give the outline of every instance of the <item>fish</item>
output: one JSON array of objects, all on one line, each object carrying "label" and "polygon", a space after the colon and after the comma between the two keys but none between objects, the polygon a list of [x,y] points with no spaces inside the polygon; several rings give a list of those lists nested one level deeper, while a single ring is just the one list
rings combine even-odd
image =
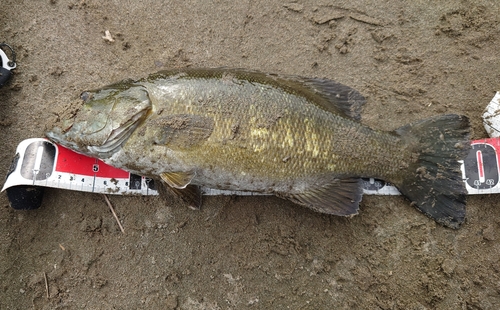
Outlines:
[{"label": "fish", "polygon": [[464,221],[466,214],[466,191],[460,165],[470,149],[470,125],[467,116],[452,114],[439,115],[413,122],[391,131],[373,129],[361,123],[361,110],[367,99],[357,90],[327,78],[312,78],[233,68],[181,68],[161,71],[139,79],[127,79],[96,90],[82,92],[83,104],[73,116],[58,122],[45,134],[49,139],[82,154],[97,158],[112,166],[155,179],[161,179],[171,189],[196,207],[202,206],[200,187],[271,194],[322,213],[341,216],[358,215],[363,192],[361,178],[377,178],[392,183],[417,209],[443,226],[458,229]]}]

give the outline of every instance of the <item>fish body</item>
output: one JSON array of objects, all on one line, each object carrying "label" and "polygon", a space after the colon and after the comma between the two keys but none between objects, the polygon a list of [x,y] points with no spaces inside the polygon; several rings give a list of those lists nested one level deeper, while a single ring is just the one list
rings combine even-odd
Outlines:
[{"label": "fish body", "polygon": [[374,177],[391,182],[423,212],[446,226],[456,228],[463,222],[465,215],[465,187],[462,181],[458,160],[463,159],[468,149],[468,118],[456,115],[439,116],[402,127],[392,132],[374,130],[361,124],[359,112],[366,99],[355,90],[331,80],[269,74],[247,70],[222,68],[224,69],[181,69],[160,72],[139,80],[127,80],[93,91],[83,93],[84,104],[75,117],[47,134],[49,138],[78,152],[99,158],[110,165],[153,178],[161,177],[170,187],[181,193],[189,193],[192,186],[202,186],[218,189],[251,191],[278,195],[320,212],[346,216],[356,214],[362,194],[360,177]]}]

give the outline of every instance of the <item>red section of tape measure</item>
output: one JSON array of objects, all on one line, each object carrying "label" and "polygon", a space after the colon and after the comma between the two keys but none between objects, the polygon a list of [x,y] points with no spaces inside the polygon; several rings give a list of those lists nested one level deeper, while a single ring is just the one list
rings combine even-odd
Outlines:
[{"label": "red section of tape measure", "polygon": [[129,178],[129,173],[125,171],[108,165],[100,160],[76,153],[75,152],[60,145],[58,145],[58,155],[56,165],[56,171],[82,175],[95,176],[105,178]]}]

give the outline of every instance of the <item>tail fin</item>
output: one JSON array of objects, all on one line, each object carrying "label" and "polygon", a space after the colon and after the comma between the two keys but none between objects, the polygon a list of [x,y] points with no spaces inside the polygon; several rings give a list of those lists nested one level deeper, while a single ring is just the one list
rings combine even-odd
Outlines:
[{"label": "tail fin", "polygon": [[400,184],[395,184],[404,196],[410,199],[416,208],[442,225],[456,229],[460,227],[465,218],[466,190],[458,160],[463,160],[467,155],[470,147],[469,134],[469,119],[464,116],[450,114],[435,117],[410,124],[397,129],[396,133],[402,136],[406,141],[415,141],[415,147],[414,151],[418,157],[409,167],[408,172]]}]

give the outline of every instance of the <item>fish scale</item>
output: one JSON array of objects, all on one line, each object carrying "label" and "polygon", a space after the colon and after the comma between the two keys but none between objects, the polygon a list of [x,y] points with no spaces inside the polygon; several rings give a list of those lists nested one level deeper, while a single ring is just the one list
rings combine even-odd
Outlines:
[{"label": "fish scale", "polygon": [[[185,86],[178,86],[185,90],[182,95],[172,98],[159,97],[152,99],[152,102],[162,102],[156,108],[164,113],[175,114],[183,114],[187,113],[212,116],[215,121],[214,131],[203,147],[209,147],[201,151],[195,149],[187,151],[189,155],[183,157],[194,157],[193,162],[200,163],[200,156],[205,157],[206,164],[219,166],[230,161],[229,156],[249,160],[246,168],[256,174],[270,171],[278,178],[291,178],[307,176],[311,174],[334,172],[341,174],[360,174],[352,165],[344,164],[352,153],[367,154],[366,149],[353,149],[357,145],[363,146],[374,142],[359,138],[359,144],[355,144],[349,139],[332,147],[331,143],[338,123],[335,116],[292,94],[284,94],[278,89],[266,88],[266,92],[262,92],[263,87],[257,87],[253,84],[242,85],[232,93],[227,91],[229,82],[222,84],[211,79],[201,79],[194,81],[188,80]],[[370,161],[360,156],[358,165],[361,172],[381,177],[390,170],[390,165],[383,165],[386,169],[364,165]],[[226,116],[223,109],[217,106],[213,113],[207,107],[215,107],[213,103],[221,100],[235,103],[231,117]],[[281,114],[273,128],[266,128],[264,124],[269,121],[264,113]],[[395,138],[383,143],[386,151],[392,145],[400,150],[402,145],[396,145],[399,139]],[[144,85],[153,94],[158,94],[155,83]],[[282,165],[276,167],[276,163],[295,153],[299,153]],[[231,127],[238,123],[239,132],[234,138]],[[250,99],[248,103],[241,99],[236,103],[236,96]],[[282,166],[295,164],[291,170]],[[349,137],[349,134],[337,133],[338,136]],[[336,158],[341,158],[340,164],[334,164]],[[391,166],[397,158],[391,157]],[[209,101],[198,99],[212,97]],[[312,120],[302,118],[307,114]],[[353,129],[361,125],[353,123]],[[217,97],[209,94],[218,93]],[[193,98],[187,97],[190,92]],[[248,154],[247,149],[254,151]],[[245,148],[244,153],[238,151]],[[289,143],[290,139],[296,143]],[[295,135],[290,137],[289,132]],[[379,140],[378,135],[374,140]],[[280,108],[286,106],[286,110]]]}]

